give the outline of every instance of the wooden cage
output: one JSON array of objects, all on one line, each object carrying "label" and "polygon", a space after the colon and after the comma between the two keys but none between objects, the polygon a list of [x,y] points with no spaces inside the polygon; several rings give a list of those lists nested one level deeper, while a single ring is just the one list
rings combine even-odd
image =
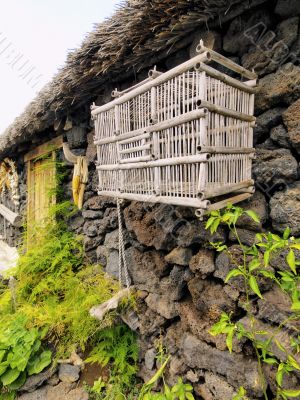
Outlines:
[{"label": "wooden cage", "polygon": [[[157,202],[194,207],[198,208],[201,215],[206,210],[218,209],[229,202],[234,203],[248,198],[254,191],[254,183],[251,177],[251,166],[254,155],[253,141],[254,111],[254,97],[256,81],[256,75],[228,59],[207,48],[201,42],[197,47],[198,55],[186,62],[164,73],[152,69],[149,73],[149,78],[123,92],[113,91],[114,100],[102,106],[92,106],[92,117],[95,122],[95,143],[97,147],[99,183],[99,195],[106,195],[138,201]],[[217,70],[219,66],[228,71],[230,75]],[[207,64],[213,62],[213,67]]]}]

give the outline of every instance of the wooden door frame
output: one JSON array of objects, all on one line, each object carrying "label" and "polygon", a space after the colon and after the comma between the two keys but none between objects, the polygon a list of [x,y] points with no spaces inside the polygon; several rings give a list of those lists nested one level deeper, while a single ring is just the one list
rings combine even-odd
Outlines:
[{"label": "wooden door frame", "polygon": [[24,155],[24,162],[28,162],[33,160],[46,154],[52,152],[50,151],[54,151],[63,146],[63,135],[61,135],[43,144],[38,146]]},{"label": "wooden door frame", "polygon": [[43,144],[38,146],[32,150],[25,154],[24,159],[25,165],[26,163],[27,180],[26,184],[27,188],[27,225],[30,218],[31,211],[29,199],[29,190],[32,186],[31,177],[32,179],[31,170],[34,163],[37,158],[42,157],[48,154],[52,153],[52,158],[55,162],[55,151],[63,146],[63,136],[61,135]]}]

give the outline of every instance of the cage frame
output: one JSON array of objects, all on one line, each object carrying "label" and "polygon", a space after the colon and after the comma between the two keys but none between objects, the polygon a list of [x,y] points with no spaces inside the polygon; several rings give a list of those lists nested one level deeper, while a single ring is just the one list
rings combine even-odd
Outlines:
[{"label": "cage frame", "polygon": [[[101,106],[91,105],[91,116],[95,123],[95,132],[94,143],[97,147],[97,169],[99,177],[99,195],[146,202],[156,202],[197,208],[198,216],[203,216],[204,212],[222,208],[228,203],[237,203],[250,197],[254,192],[254,182],[251,176],[251,162],[255,155],[253,144],[253,129],[255,125],[254,108],[257,75],[212,50],[205,47],[203,41],[199,42],[196,56],[164,73],[159,72],[155,68],[149,71],[149,77],[132,87],[120,92],[116,89],[112,94],[114,100]],[[215,161],[217,172],[218,164],[237,164],[227,174],[226,180],[238,180],[235,182],[208,187],[208,169],[212,168],[212,157]],[[136,186],[136,192],[127,190],[129,177],[137,170],[147,171],[140,178],[139,185],[143,186],[143,176],[154,184],[143,193],[138,192],[143,190]],[[193,154],[172,154],[172,157],[160,157],[163,146],[164,131],[169,142],[169,148],[176,147],[193,147]],[[191,196],[177,190],[176,185],[184,186],[183,177],[176,181],[177,171],[188,170]],[[239,80],[206,64],[212,62],[231,71],[247,81]],[[223,141],[233,141],[233,145],[217,145],[215,137],[221,135],[222,127],[220,121],[227,121],[223,128],[224,134]],[[228,176],[236,173],[239,165],[246,170],[246,179],[241,180]],[[103,179],[111,182],[111,188],[105,189],[101,183]],[[171,175],[173,180],[173,191],[167,188],[168,179]],[[188,133],[184,132],[185,127],[195,126]],[[218,104],[217,93],[222,98],[219,102],[228,106]],[[173,83],[179,85],[179,90],[172,88]],[[159,103],[159,97],[169,98]],[[161,175],[166,171],[164,181]],[[190,92],[193,99],[187,98]],[[182,80],[182,91],[187,93],[180,93]],[[194,171],[192,165],[198,166]],[[223,175],[220,171],[214,174]],[[193,178],[193,189],[190,184]],[[197,180],[197,191],[194,184]],[[180,131],[184,138],[180,138]]]}]

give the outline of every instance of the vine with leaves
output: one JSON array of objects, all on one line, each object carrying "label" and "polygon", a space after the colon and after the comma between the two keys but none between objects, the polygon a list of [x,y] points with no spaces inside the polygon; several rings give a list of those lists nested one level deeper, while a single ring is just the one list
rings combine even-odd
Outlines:
[{"label": "vine with leaves", "polygon": [[[269,400],[267,388],[268,384],[264,372],[263,364],[267,364],[276,368],[276,400],[285,400],[300,396],[300,390],[291,389],[284,386],[284,377],[300,370],[300,366],[297,360],[300,349],[299,343],[300,333],[296,326],[288,344],[279,339],[286,328],[290,328],[290,321],[299,321],[300,313],[300,277],[297,270],[300,262],[296,257],[296,253],[300,248],[300,240],[292,236],[289,227],[285,229],[282,236],[269,232],[257,233],[253,244],[249,247],[242,242],[237,227],[238,220],[246,215],[257,223],[261,222],[255,212],[231,205],[228,205],[225,210],[212,211],[205,226],[212,234],[216,232],[220,225],[226,225],[237,241],[240,254],[238,255],[229,247],[225,244],[220,242],[210,244],[219,252],[225,252],[229,257],[234,268],[230,270],[225,280],[226,283],[237,277],[242,277],[246,299],[244,305],[249,322],[247,326],[239,321],[235,322],[231,314],[222,313],[219,321],[211,328],[210,333],[214,336],[222,334],[226,335],[226,343],[229,351],[233,352],[233,338],[240,340],[245,339],[252,343],[258,364],[258,370],[262,392],[265,400]],[[254,312],[252,305],[254,296],[264,300],[260,283],[262,279],[271,280],[288,298],[290,302],[290,314],[276,329],[262,330],[261,325]],[[272,268],[269,262],[280,252],[286,252],[286,260],[289,270],[277,271]],[[248,399],[245,388],[240,387],[238,392],[232,400],[244,400]]]}]

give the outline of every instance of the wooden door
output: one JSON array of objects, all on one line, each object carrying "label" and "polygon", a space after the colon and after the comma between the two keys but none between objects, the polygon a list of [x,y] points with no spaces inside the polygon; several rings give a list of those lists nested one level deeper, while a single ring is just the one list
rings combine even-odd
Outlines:
[{"label": "wooden door", "polygon": [[32,232],[37,227],[43,226],[49,216],[49,212],[50,208],[55,202],[56,171],[55,157],[55,153],[54,151],[40,159],[32,160],[28,161],[27,168],[27,227],[28,233]]},{"label": "wooden door", "polygon": [[62,147],[63,140],[61,136],[37,147],[25,155],[24,160],[27,166],[27,230],[28,238],[33,237],[37,227],[43,227],[49,215],[49,211],[52,205],[54,205],[56,200],[55,194],[56,182],[56,150]]}]

